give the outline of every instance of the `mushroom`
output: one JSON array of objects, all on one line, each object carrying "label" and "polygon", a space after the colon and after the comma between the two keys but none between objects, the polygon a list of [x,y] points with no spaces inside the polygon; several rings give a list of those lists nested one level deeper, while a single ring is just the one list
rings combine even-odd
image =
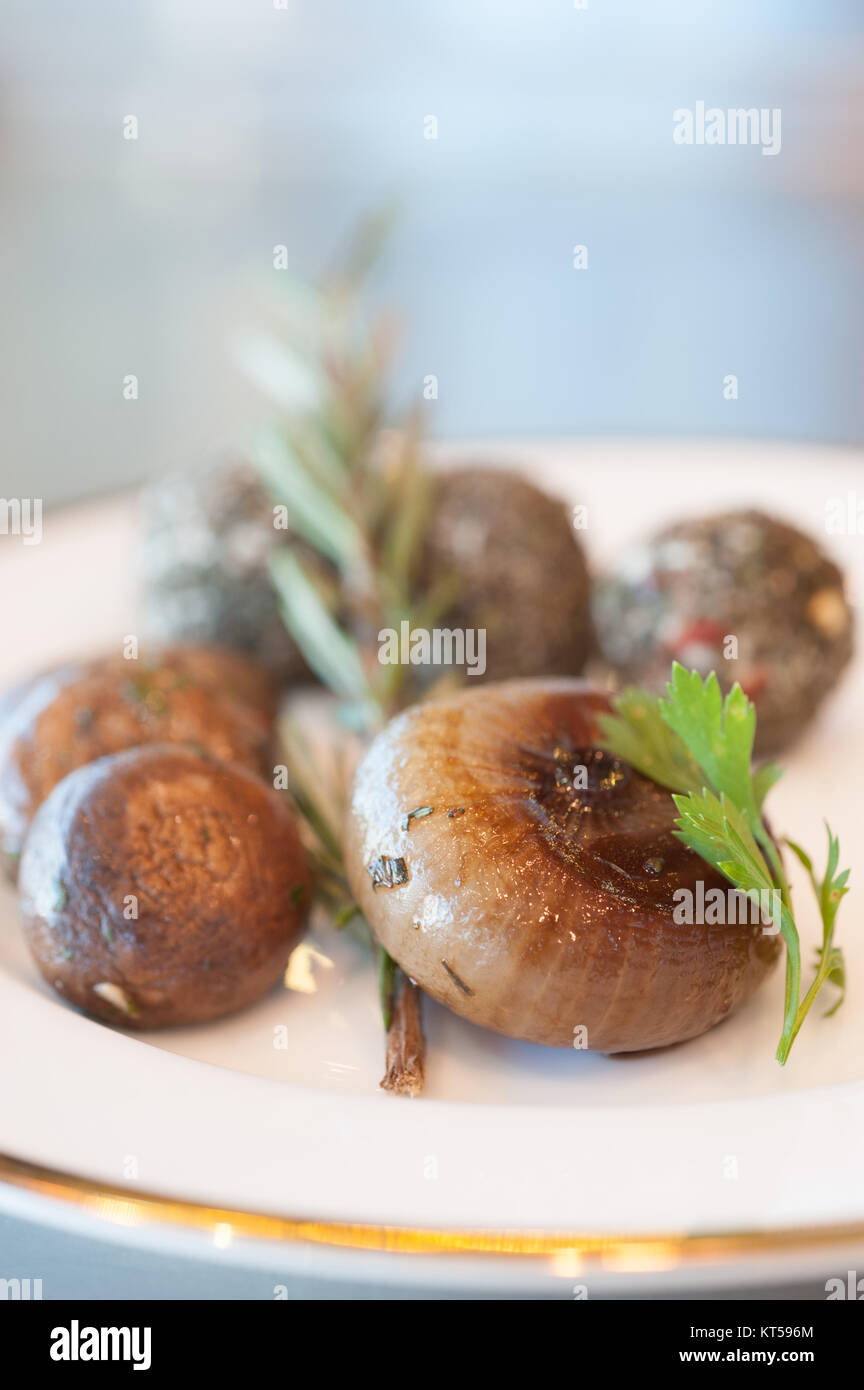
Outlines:
[{"label": "mushroom", "polygon": [[377,737],[357,770],[346,832],[345,860],[352,889],[375,935],[408,976],[433,997],[470,1021],[516,1039],[607,1052],[656,1048],[700,1035],[745,1002],[766,977],[780,952],[778,937],[761,920],[715,925],[679,921],[684,889],[699,897],[730,885],[673,835],[675,810],[670,793],[598,748],[597,715],[609,708],[608,697],[576,679],[509,681],[430,701],[398,715]]},{"label": "mushroom", "polygon": [[593,647],[589,576],[586,559],[571,514],[562,502],[539,489],[526,479],[502,468],[468,467],[437,474],[420,562],[421,587],[427,592],[452,586],[454,599],[441,620],[447,628],[483,630],[486,681],[540,675],[577,675],[582,671]]},{"label": "mushroom", "polygon": [[126,660],[116,655],[76,666],[65,666],[13,692],[0,731],[0,845],[10,871],[14,872],[27,828],[38,806],[66,774],[100,757],[149,742],[185,743],[267,775],[271,771],[273,691],[255,663],[213,648],[172,649],[154,659]]},{"label": "mushroom", "polygon": [[273,502],[253,465],[228,457],[211,459],[157,480],[143,495],[139,564],[143,623],[150,639],[165,643],[221,643],[263,662],[282,686],[310,678],[298,648],[284,626],[268,563],[282,544],[298,544],[274,526]]},{"label": "mushroom", "polygon": [[668,525],[639,545],[624,549],[616,566],[595,585],[593,599],[596,628],[603,654],[622,681],[663,693],[672,659],[705,675],[714,670],[725,692],[737,681],[757,706],[756,753],[761,757],[791,744],[805,729],[846,668],[853,652],[854,621],[841,570],[813,539],[796,528],[758,511],[746,510],[711,515]]},{"label": "mushroom", "polygon": [[71,773],[53,791],[37,812],[22,856],[20,880],[21,913],[28,945],[43,976],[63,997],[97,1018],[141,1030],[218,1018],[257,999],[278,980],[303,930],[311,896],[308,864],[288,802],[246,769],[223,764],[180,747],[151,745],[100,759]]}]

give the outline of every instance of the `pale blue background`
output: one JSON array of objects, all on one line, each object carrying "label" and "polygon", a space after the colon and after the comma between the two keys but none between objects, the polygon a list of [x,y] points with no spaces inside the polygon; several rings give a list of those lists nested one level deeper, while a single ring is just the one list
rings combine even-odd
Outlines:
[{"label": "pale blue background", "polygon": [[[533,436],[609,432],[860,440],[864,434],[862,272],[864,173],[864,6],[851,0],[591,0],[586,12],[563,0],[298,0],[281,12],[268,0],[83,0],[75,4],[6,0],[0,19],[0,249],[4,266],[0,409],[5,426],[0,491],[64,500],[114,488],[247,437],[259,407],[233,372],[229,347],[234,333],[253,319],[248,286],[256,272],[268,276],[273,244],[286,242],[304,270],[324,263],[361,212],[397,195],[404,213],[374,290],[398,304],[406,327],[399,392],[415,392],[427,372],[439,376],[440,398],[426,413],[437,436]],[[672,142],[672,111],[702,99],[709,104],[782,107],[782,151],[772,159],[751,148],[681,148]],[[123,402],[120,383],[128,371],[141,378],[139,402]],[[723,400],[722,377],[732,371],[740,378],[740,400]],[[589,271],[571,269],[573,243],[589,245]],[[122,140],[122,119],[131,112],[140,119],[139,141]],[[423,140],[423,117],[438,116],[439,140]]]}]

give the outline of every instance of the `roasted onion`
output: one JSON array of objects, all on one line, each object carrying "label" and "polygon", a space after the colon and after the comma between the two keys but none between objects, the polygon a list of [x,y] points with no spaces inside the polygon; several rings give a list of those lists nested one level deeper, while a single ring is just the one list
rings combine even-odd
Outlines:
[{"label": "roasted onion", "polygon": [[375,740],[357,771],[346,833],[346,862],[353,891],[379,941],[425,992],[472,1022],[521,1040],[607,1052],[655,1048],[698,1036],[750,998],[780,954],[778,938],[759,921],[712,925],[675,922],[676,890],[727,890],[730,885],[673,835],[674,806],[670,794],[598,748],[597,714],[608,707],[608,697],[576,680],[560,679],[493,684],[414,707],[394,719]]}]

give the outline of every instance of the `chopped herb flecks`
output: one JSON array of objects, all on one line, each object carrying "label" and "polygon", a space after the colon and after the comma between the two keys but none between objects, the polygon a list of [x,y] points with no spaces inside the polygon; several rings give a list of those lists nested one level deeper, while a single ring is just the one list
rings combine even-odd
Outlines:
[{"label": "chopped herb flecks", "polygon": [[473,997],[475,992],[458,976],[445,959],[441,959],[441,963],[450,977],[458,987],[461,990],[469,997]]},{"label": "chopped herb flecks", "polygon": [[140,678],[129,683],[126,688],[126,696],[129,701],[135,704],[143,704],[149,713],[157,716],[165,713],[168,708],[168,701],[164,692],[157,686]]},{"label": "chopped herb flecks", "polygon": [[408,873],[405,858],[382,855],[372,860],[366,868],[372,879],[373,890],[383,886],[389,888],[402,885],[408,882]]}]

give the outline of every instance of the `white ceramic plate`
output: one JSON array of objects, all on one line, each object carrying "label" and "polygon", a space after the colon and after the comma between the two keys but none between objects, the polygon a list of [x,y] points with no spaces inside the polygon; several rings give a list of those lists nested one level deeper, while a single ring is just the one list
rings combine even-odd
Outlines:
[{"label": "white ceramic plate", "polygon": [[[268,1262],[275,1266],[460,1287],[537,1289],[580,1277],[596,1290],[658,1288],[665,1282],[725,1282],[840,1272],[864,1262],[864,942],[860,911],[864,858],[859,839],[863,672],[859,660],[809,735],[786,761],[786,775],[772,796],[772,817],[785,831],[820,851],[827,813],[854,873],[839,924],[851,976],[846,1004],[832,1020],[809,1020],[784,1071],[772,1060],[783,1006],[781,972],[737,1015],[698,1041],[651,1055],[609,1058],[522,1045],[482,1031],[427,1002],[428,1090],[422,1101],[400,1100],[381,1094],[382,1045],[372,968],[361,950],[320,923],[311,937],[311,993],[277,991],[245,1013],[212,1025],[135,1038],[94,1023],[66,1007],[38,978],[20,939],[14,891],[0,890],[0,1172],[0,1204],[13,1211],[38,1205],[42,1219],[86,1224],[166,1249],[218,1248],[224,1257]],[[523,465],[566,499],[588,505],[587,544],[597,564],[648,528],[674,516],[742,503],[757,503],[818,535],[846,568],[858,604],[864,590],[864,535],[826,536],[825,502],[864,487],[860,457],[845,450],[732,444],[586,443],[465,448],[454,453]],[[62,658],[113,647],[136,629],[134,501],[127,498],[46,517],[41,546],[5,537],[0,548],[0,590],[4,597],[3,684]],[[819,936],[814,912],[801,914],[812,945]]]}]

